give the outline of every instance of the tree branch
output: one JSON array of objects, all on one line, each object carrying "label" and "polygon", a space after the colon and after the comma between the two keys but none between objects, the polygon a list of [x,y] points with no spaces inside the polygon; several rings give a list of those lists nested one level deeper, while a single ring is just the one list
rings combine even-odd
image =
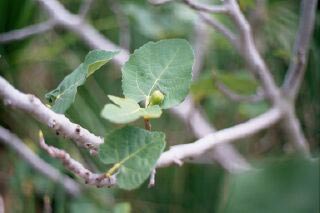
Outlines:
[{"label": "tree branch", "polygon": [[301,11],[299,27],[296,37],[296,39],[292,55],[291,62],[288,69],[283,85],[283,89],[285,94],[287,94],[290,98],[294,100],[299,90],[306,68],[306,66],[310,44],[314,27],[317,5],[317,0],[303,0],[301,3]]},{"label": "tree branch", "polygon": [[93,185],[98,186],[96,187],[101,187],[105,186],[110,187],[116,184],[116,181],[115,176],[107,177],[103,174],[99,174],[93,173],[89,170],[84,167],[81,163],[72,158],[71,157],[68,153],[63,150],[46,144],[43,136],[41,130],[39,133],[39,143],[41,148],[48,152],[49,155],[54,158],[61,160],[66,168],[75,174],[84,179],[86,184]]},{"label": "tree branch", "polygon": [[25,94],[17,90],[13,87],[4,79],[0,75],[0,98],[4,100],[5,105],[21,110],[29,114],[37,120],[42,123],[46,125],[54,131],[58,135],[72,140],[78,144],[89,149],[93,152],[96,152],[99,146],[99,145],[103,143],[103,139],[91,133],[86,129],[77,124],[73,123],[67,118],[64,115],[55,113],[43,104],[38,98],[33,95],[29,94]]},{"label": "tree branch", "polygon": [[157,163],[157,167],[165,167],[174,164],[178,161],[182,162],[188,159],[192,159],[202,155],[209,150],[220,144],[223,144],[233,142],[233,141],[248,137],[262,130],[270,127],[281,119],[282,114],[280,110],[276,108],[273,108],[265,113],[244,123],[236,125],[232,127],[217,131],[217,132],[209,134],[206,136],[193,143],[187,144],[178,145],[171,147],[171,149],[163,153]]},{"label": "tree branch", "polygon": [[[204,164],[209,164],[216,161],[225,169],[230,172],[240,172],[248,169],[251,167],[244,157],[239,154],[230,144],[222,144],[218,146],[211,150],[207,150],[208,152],[202,155],[196,156],[192,159],[186,159],[187,162]],[[183,103],[176,107],[172,109],[172,112],[185,122],[190,127],[197,138],[202,138],[216,131],[213,126],[209,124],[202,114],[194,105],[190,96],[188,96]],[[175,161],[175,163],[182,164],[182,161],[178,160],[180,161]]]},{"label": "tree branch", "polygon": [[262,91],[258,91],[258,93],[253,95],[247,96],[238,94],[233,91],[224,84],[221,82],[216,81],[215,84],[219,91],[228,98],[232,101],[239,102],[246,102],[255,103],[264,100],[264,96],[262,93]]},{"label": "tree branch", "polygon": [[26,162],[34,169],[54,182],[59,184],[63,186],[66,191],[70,194],[74,196],[80,196],[81,190],[79,184],[70,178],[62,174],[56,169],[49,164],[44,161],[35,154],[15,135],[10,132],[4,128],[0,126],[0,141],[11,148],[13,150],[18,153],[21,158]]},{"label": "tree branch", "polygon": [[148,2],[155,5],[159,5],[167,3],[172,1],[174,0],[148,0]]},{"label": "tree branch", "polygon": [[183,2],[189,6],[191,8],[195,10],[204,12],[209,13],[228,13],[228,8],[224,6],[219,5],[217,6],[208,5],[203,3],[196,2],[192,0],[183,0]]},{"label": "tree branch", "polygon": [[230,42],[232,44],[236,47],[238,48],[240,45],[238,40],[234,34],[233,32],[232,32],[217,20],[209,15],[202,12],[198,12],[199,17],[208,25],[215,29],[227,38]]},{"label": "tree branch", "polygon": [[257,49],[253,37],[251,27],[250,25],[241,11],[238,4],[236,0],[225,0],[226,7],[228,7],[230,11],[229,14],[231,18],[236,25],[238,29],[241,39],[240,46],[236,47],[238,48],[238,52],[243,56],[250,69],[261,84],[267,97],[273,104],[277,104],[282,99],[280,91],[275,83],[270,71],[266,65],[260,54]]},{"label": "tree branch", "polygon": [[44,9],[47,10],[51,17],[56,20],[58,25],[67,29],[73,32],[87,42],[90,47],[98,49],[103,49],[111,51],[120,50],[120,53],[114,57],[112,61],[117,65],[122,66],[128,59],[129,55],[128,51],[121,48],[117,46],[107,39],[94,28],[85,21],[76,15],[72,14],[68,11],[56,0],[37,0]]},{"label": "tree branch", "polygon": [[19,40],[21,40],[34,35],[46,32],[47,31],[52,29],[56,24],[56,22],[52,19],[45,22],[40,23],[25,27],[26,28],[19,29],[4,33],[0,34],[0,43],[7,43]]},{"label": "tree branch", "polygon": [[195,62],[192,69],[193,79],[197,79],[198,75],[199,76],[203,66],[205,60],[205,56],[207,52],[209,44],[209,32],[205,24],[197,19],[194,23],[194,31],[193,46],[195,58]]}]

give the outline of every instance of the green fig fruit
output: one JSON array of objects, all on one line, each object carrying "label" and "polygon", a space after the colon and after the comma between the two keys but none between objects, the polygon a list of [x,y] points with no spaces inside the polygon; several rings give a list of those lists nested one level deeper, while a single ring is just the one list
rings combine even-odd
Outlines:
[{"label": "green fig fruit", "polygon": [[157,90],[155,90],[152,94],[149,100],[149,106],[158,105],[160,105],[163,101],[165,96],[164,95],[161,91]]}]

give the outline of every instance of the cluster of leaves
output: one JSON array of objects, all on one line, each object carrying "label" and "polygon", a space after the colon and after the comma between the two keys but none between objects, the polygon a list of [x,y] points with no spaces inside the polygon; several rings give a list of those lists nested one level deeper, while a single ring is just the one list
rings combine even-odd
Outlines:
[{"label": "cluster of leaves", "polygon": [[[148,120],[152,118],[159,118],[162,113],[162,109],[168,109],[182,102],[188,93],[192,78],[192,67],[194,60],[193,50],[186,40],[179,39],[169,39],[156,42],[150,42],[137,49],[130,57],[122,69],[122,87],[125,98],[109,95],[108,97],[113,103],[106,104],[101,113],[102,117],[114,123],[121,124],[125,124],[141,118]],[[112,165],[106,173],[107,176],[113,175],[117,175],[118,187],[129,190],[136,188],[144,182],[154,168],[157,161],[165,146],[165,134],[161,132],[150,131],[130,126],[126,126],[106,135],[104,143],[100,147],[99,152],[99,156],[102,162],[109,165]],[[87,55],[84,62],[61,82],[58,87],[45,96],[53,104],[52,109],[59,113],[64,113],[71,105],[74,101],[78,87],[84,84],[86,79],[118,53],[101,50],[93,50]]]}]

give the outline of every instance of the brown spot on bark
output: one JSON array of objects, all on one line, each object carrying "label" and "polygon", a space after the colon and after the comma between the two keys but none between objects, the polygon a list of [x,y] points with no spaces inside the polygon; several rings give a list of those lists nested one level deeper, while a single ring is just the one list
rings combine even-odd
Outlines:
[{"label": "brown spot on bark", "polygon": [[75,131],[78,135],[80,132],[80,127],[78,125],[75,130]]}]

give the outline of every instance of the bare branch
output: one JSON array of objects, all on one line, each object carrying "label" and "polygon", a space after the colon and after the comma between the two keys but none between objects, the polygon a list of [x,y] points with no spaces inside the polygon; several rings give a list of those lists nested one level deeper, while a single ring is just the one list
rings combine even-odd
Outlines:
[{"label": "bare branch", "polygon": [[26,28],[19,29],[4,33],[0,34],[0,43],[7,43],[19,40],[21,40],[34,35],[43,33],[47,31],[52,29],[55,25],[56,24],[54,20],[51,20],[44,22],[25,27]]},{"label": "bare branch", "polygon": [[306,65],[308,57],[308,53],[313,31],[314,26],[317,7],[317,0],[303,0],[301,3],[301,11],[299,27],[297,34],[291,61],[283,86],[284,91],[291,99],[295,99],[299,90],[306,69]]},{"label": "bare branch", "polygon": [[282,115],[281,111],[277,108],[273,108],[265,113],[244,123],[236,125],[232,127],[217,131],[217,132],[209,134],[195,142],[190,144],[186,144],[178,145],[171,147],[171,149],[163,153],[157,163],[157,167],[165,167],[175,163],[178,159],[180,161],[184,161],[190,158],[195,158],[202,155],[209,150],[220,144],[229,143],[243,138],[248,137],[262,130],[270,127],[274,124],[279,121]]},{"label": "bare branch", "polygon": [[215,6],[209,5],[202,3],[196,2],[192,0],[183,0],[183,2],[189,6],[191,8],[195,10],[210,13],[226,13],[228,12],[228,8],[222,5]]},{"label": "bare branch", "polygon": [[230,11],[229,13],[231,18],[238,28],[240,35],[241,39],[240,46],[236,46],[250,68],[254,75],[260,82],[265,92],[267,98],[275,105],[281,99],[280,95],[280,91],[275,83],[270,71],[269,70],[257,49],[256,45],[255,45],[250,24],[248,22],[243,14],[240,9],[238,4],[236,0],[226,0],[226,5]]},{"label": "bare branch", "polygon": [[172,1],[174,0],[148,0],[148,2],[155,5],[159,5],[167,3]]},{"label": "bare branch", "polygon": [[86,129],[77,124],[73,123],[67,118],[64,115],[55,113],[43,104],[38,98],[33,95],[23,93],[17,90],[13,87],[4,79],[0,75],[0,98],[4,100],[5,105],[21,110],[29,114],[40,122],[46,125],[53,130],[56,134],[61,136],[72,140],[78,144],[91,150],[96,153],[99,145],[103,143],[103,139],[91,133]]},{"label": "bare branch", "polygon": [[107,39],[94,28],[86,22],[82,20],[79,16],[72,14],[68,11],[56,0],[37,0],[44,9],[46,9],[53,19],[57,20],[58,25],[65,28],[73,32],[79,36],[93,48],[109,50],[109,51],[114,50],[120,50],[120,53],[114,57],[112,61],[117,65],[122,66],[128,59],[129,55],[128,51],[121,48],[117,46]]},{"label": "bare branch", "polygon": [[[216,147],[212,150],[207,150],[208,152],[200,156],[196,156],[192,159],[186,159],[186,162],[205,164],[210,164],[215,161],[219,162],[220,165],[225,169],[230,172],[239,172],[247,169],[251,167],[249,163],[229,144],[223,144]],[[185,122],[190,127],[197,138],[201,138],[216,131],[213,127],[204,117],[200,111],[194,105],[190,96],[188,96],[183,103],[176,107],[172,109],[172,112]],[[180,165],[183,163],[182,161],[173,159],[176,164]]]},{"label": "bare branch", "polygon": [[228,98],[232,101],[239,102],[244,102],[255,103],[264,100],[264,96],[261,90],[259,90],[257,94],[252,95],[248,96],[238,94],[233,91],[224,84],[221,82],[216,81],[215,84],[219,91]]},{"label": "bare branch", "polygon": [[46,144],[43,136],[41,130],[39,133],[39,143],[41,148],[48,152],[49,155],[54,158],[61,160],[66,168],[75,174],[84,179],[86,184],[94,185],[98,187],[100,187],[105,186],[110,187],[116,184],[116,181],[115,176],[107,177],[103,174],[99,174],[93,173],[87,169],[79,162],[72,158],[71,157],[68,153],[63,150],[57,148]]},{"label": "bare branch", "polygon": [[217,20],[209,15],[202,12],[198,12],[199,17],[207,24],[218,31],[219,32],[227,38],[235,47],[240,47],[238,39],[236,37],[233,32],[232,32]]},{"label": "bare branch", "polygon": [[264,91],[265,97],[272,103],[274,107],[278,107],[284,113],[283,120],[283,129],[287,136],[290,140],[296,147],[301,152],[307,156],[309,155],[309,147],[301,129],[299,122],[295,114],[293,104],[288,104],[287,98],[283,96],[280,90],[276,84],[269,70],[257,49],[256,45],[255,45],[251,29],[251,27],[241,11],[238,4],[236,0],[225,0],[226,4],[230,11],[230,16],[238,28],[240,34],[241,40],[240,45],[238,51],[243,55],[245,60],[249,67],[252,72],[260,82]]},{"label": "bare branch", "polygon": [[201,21],[196,20],[194,23],[194,34],[193,45],[195,57],[195,62],[193,66],[193,79],[195,79],[199,76],[203,66],[204,62],[205,56],[207,52],[209,44],[209,32],[205,24]]},{"label": "bare branch", "polygon": [[10,132],[4,128],[0,126],[0,141],[2,142],[13,150],[18,153],[21,158],[26,162],[34,169],[51,180],[63,186],[66,191],[70,194],[74,196],[80,196],[81,190],[79,184],[67,176],[62,174],[56,169],[49,164],[44,161],[31,151],[31,149],[26,146],[18,137]]}]

